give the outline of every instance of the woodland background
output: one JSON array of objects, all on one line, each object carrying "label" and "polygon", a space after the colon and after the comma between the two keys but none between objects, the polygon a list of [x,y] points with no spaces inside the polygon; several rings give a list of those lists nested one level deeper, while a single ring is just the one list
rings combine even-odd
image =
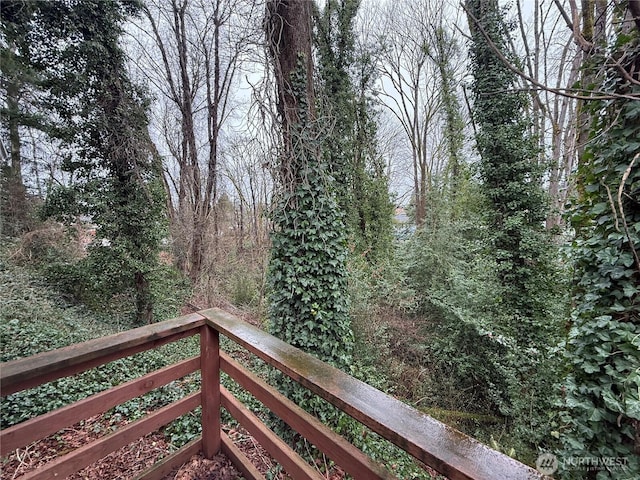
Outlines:
[{"label": "woodland background", "polygon": [[[255,321],[267,330],[532,466],[541,451],[558,454],[561,478],[638,478],[640,445],[640,1],[540,0],[502,4],[496,0],[414,1],[87,0],[3,1],[1,5],[1,115],[2,361],[176,315],[185,309],[220,305]],[[63,388],[91,391],[122,375],[119,371],[3,401],[2,427],[73,399],[60,397]],[[176,446],[193,437],[196,423],[188,418],[168,429]],[[590,472],[571,464],[575,458],[622,460]],[[300,396],[281,380],[280,387],[312,411],[326,408]],[[326,411],[325,417],[347,436],[356,434]]]}]

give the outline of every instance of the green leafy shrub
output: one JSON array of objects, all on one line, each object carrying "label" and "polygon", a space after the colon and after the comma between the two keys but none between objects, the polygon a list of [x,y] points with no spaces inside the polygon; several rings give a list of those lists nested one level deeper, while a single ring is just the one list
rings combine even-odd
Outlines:
[{"label": "green leafy shrub", "polygon": [[[110,247],[97,247],[92,255],[74,261],[60,260],[60,256],[54,261],[42,265],[43,272],[48,281],[70,300],[78,304],[82,304],[96,312],[107,310],[118,312],[122,315],[135,316],[134,301],[135,293],[127,281],[118,281],[119,276],[115,272],[120,266],[117,255],[113,254]],[[190,283],[173,266],[159,265],[149,273],[148,277],[151,283],[151,294],[155,312],[154,321],[162,321],[176,316],[191,292]]]},{"label": "green leafy shrub", "polygon": [[[557,410],[553,403],[559,392],[555,384],[560,377],[562,364],[556,344],[560,338],[549,333],[523,343],[513,332],[519,318],[513,311],[498,273],[497,260],[487,250],[486,229],[469,217],[432,228],[425,227],[402,245],[408,285],[416,294],[416,322],[421,323],[420,333],[409,348],[419,353],[413,360],[405,360],[411,367],[424,371],[421,382],[413,386],[413,395],[422,405],[501,416],[505,426],[461,424],[460,428],[486,442],[494,435],[507,437],[502,442],[507,450],[514,449],[520,460],[533,464],[540,446],[550,446],[555,440],[549,435],[557,425]],[[566,298],[544,291],[539,294],[547,302],[545,319],[553,318],[556,325],[564,316]],[[561,284],[564,277],[560,274],[553,282]]]},{"label": "green leafy shrub", "polygon": [[232,290],[231,298],[234,305],[243,306],[248,306],[255,303],[259,294],[255,281],[248,272],[245,271],[235,272],[231,280]]}]

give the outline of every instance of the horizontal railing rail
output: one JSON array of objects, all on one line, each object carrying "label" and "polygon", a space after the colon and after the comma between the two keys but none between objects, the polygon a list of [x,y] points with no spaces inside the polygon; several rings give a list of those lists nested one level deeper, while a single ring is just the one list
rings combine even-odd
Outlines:
[{"label": "horizontal railing rail", "polygon": [[0,392],[4,396],[64,377],[73,375],[100,365],[147,350],[199,333],[197,329],[204,324],[204,318],[196,313],[185,316],[73,345],[4,363],[0,372]]},{"label": "horizontal railing rail", "polygon": [[20,478],[25,479],[63,478],[80,470],[121,447],[155,430],[201,405],[202,409],[202,435],[141,474],[138,479],[160,479],[198,452],[210,459],[222,450],[248,480],[265,479],[221,429],[219,409],[224,408],[264,447],[292,478],[321,480],[322,476],[273,432],[252,412],[220,384],[220,371],[224,371],[238,384],[354,478],[359,479],[395,479],[390,472],[225,353],[219,351],[219,333],[235,342],[422,462],[452,479],[540,479],[545,477],[535,470],[451,428],[329,365],[218,309],[210,309],[175,319],[2,364],[0,368],[0,394],[4,396],[67,376],[195,334],[200,335],[200,355],[169,366],[64,407],[5,429],[0,434],[0,453],[2,457],[33,442],[201,369],[201,390],[172,403],[78,449],[57,458]]},{"label": "horizontal railing rail", "polygon": [[[274,337],[254,326],[241,321],[219,309],[201,310],[211,326],[308,389],[337,407],[361,423],[407,452],[420,461],[451,479],[487,479],[496,480],[541,479],[546,477],[534,469],[511,458],[446,425],[361,381]],[[324,451],[330,458],[357,478],[368,479],[374,471],[378,472],[373,478],[386,478],[387,473],[381,473],[366,460],[362,460],[362,468],[353,468],[350,455],[355,455],[352,450],[345,450],[345,459],[338,459],[335,451]],[[280,406],[279,416],[295,429],[309,428],[293,415],[293,408]],[[275,396],[263,386],[251,385],[249,379],[242,379],[242,383],[261,401],[269,396]],[[321,450],[328,447],[332,440],[323,439],[310,430],[298,431]],[[227,357],[223,356],[222,367],[236,380],[242,377],[229,362]],[[274,411],[276,407],[274,399],[268,406]]]},{"label": "horizontal railing rail", "polygon": [[[3,397],[68,376],[175,341],[210,330],[203,316],[196,314],[181,317],[28,357],[0,364],[0,393]],[[4,457],[16,450],[126,402],[201,369],[201,360],[204,348],[201,344],[201,354],[161,369],[91,396],[79,401],[4,429],[0,433],[0,456]],[[198,391],[144,416],[139,419],[64,455],[57,457],[44,465],[19,477],[24,480],[37,479],[64,478],[83,469],[109,454],[204,404],[202,392]],[[158,479],[202,449],[202,439],[197,439],[140,477],[146,479]]]}]

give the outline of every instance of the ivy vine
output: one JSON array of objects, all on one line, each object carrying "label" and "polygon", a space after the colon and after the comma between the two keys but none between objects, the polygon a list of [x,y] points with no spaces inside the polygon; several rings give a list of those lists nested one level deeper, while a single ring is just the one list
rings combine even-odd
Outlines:
[{"label": "ivy vine", "polygon": [[[561,465],[568,465],[565,474],[567,478],[581,477],[585,472],[571,470],[571,458],[618,459],[617,464],[591,473],[594,478],[636,478],[640,468],[640,297],[640,262],[637,257],[640,244],[640,101],[620,99],[593,103],[590,109],[594,120],[589,145],[578,172],[580,195],[571,213],[571,222],[577,233],[572,249],[576,282],[572,323],[566,344],[570,373],[565,381],[563,448]],[[612,93],[640,93],[640,87],[617,72],[610,72],[603,82],[603,88]],[[626,58],[638,58],[640,47],[639,39],[625,35],[614,48],[616,54],[626,53]]]}]

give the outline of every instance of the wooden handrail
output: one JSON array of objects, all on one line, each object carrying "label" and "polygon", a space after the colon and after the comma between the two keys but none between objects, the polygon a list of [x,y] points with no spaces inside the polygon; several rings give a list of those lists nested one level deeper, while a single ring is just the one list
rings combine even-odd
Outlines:
[{"label": "wooden handrail", "polygon": [[451,479],[526,480],[546,478],[541,473],[426,415],[306,353],[219,309],[208,309],[200,312],[211,326],[310,390],[326,400],[413,456]]},{"label": "wooden handrail", "polygon": [[[182,361],[74,403],[5,429],[0,434],[2,456],[33,441],[132,399],[197,370],[219,383],[217,363],[202,368],[201,361],[218,357],[218,332],[206,325],[204,318],[196,313],[185,316],[28,357],[4,363],[0,366],[0,381],[2,396],[38,386],[59,378],[88,370],[97,366],[197,334],[201,334],[201,355]],[[220,400],[216,395],[210,395],[217,390],[209,385],[201,392],[196,392],[144,416],[140,419],[69,453],[54,459],[41,467],[22,476],[23,480],[32,479],[65,478],[121,447],[153,431],[201,405],[206,405],[209,411],[219,411]],[[213,425],[218,431],[211,431],[211,424],[207,429],[208,437],[189,444],[162,461],[162,465],[150,469],[140,477],[149,480],[162,478],[161,474],[176,465],[180,465],[205,445],[220,445],[219,423]]]},{"label": "wooden handrail", "polygon": [[64,377],[78,373],[108,362],[154,348],[166,343],[199,333],[198,328],[204,324],[204,318],[196,313],[177,318],[77,344],[28,357],[3,363],[0,372],[0,395],[4,396]]},{"label": "wooden handrail", "polygon": [[3,430],[0,434],[0,456],[4,457],[10,452],[18,448],[24,447],[34,441],[52,434],[64,428],[74,425],[80,418],[87,418],[104,412],[131,399],[141,395],[195,371],[200,368],[200,357],[195,357],[169,366],[92,396],[23,422]]},{"label": "wooden handrail", "polygon": [[373,460],[341,436],[334,432],[315,417],[278,392],[272,387],[252,373],[248,371],[225,353],[221,353],[221,369],[242,387],[249,392],[278,417],[282,419],[294,430],[304,437],[311,440],[317,448],[354,478],[392,480],[396,478],[381,465]]},{"label": "wooden handrail", "polygon": [[260,440],[271,454],[280,461],[295,478],[313,479],[318,476],[226,390],[220,386],[219,372],[221,368],[274,413],[284,420],[357,479],[391,479],[392,475],[344,440],[219,350],[219,333],[234,341],[413,456],[451,479],[475,479],[510,480],[547,478],[535,470],[426,415],[269,334],[218,309],[210,309],[179,318],[2,364],[0,371],[2,396],[28,388],[191,335],[200,334],[200,356],[160,370],[84,400],[17,425],[0,432],[0,444],[4,440],[11,450],[50,433],[62,425],[70,425],[103,408],[111,408],[115,402],[127,401],[199,366],[202,374],[202,391],[183,398],[107,436],[55,460],[21,478],[49,478],[51,474],[66,475],[74,472],[132,440],[157,428],[198,405],[202,405],[203,435],[151,468],[140,477],[149,480],[158,479],[200,449],[209,458],[221,450],[229,455],[247,478],[258,480],[263,478],[220,428],[220,407],[224,408]]}]

